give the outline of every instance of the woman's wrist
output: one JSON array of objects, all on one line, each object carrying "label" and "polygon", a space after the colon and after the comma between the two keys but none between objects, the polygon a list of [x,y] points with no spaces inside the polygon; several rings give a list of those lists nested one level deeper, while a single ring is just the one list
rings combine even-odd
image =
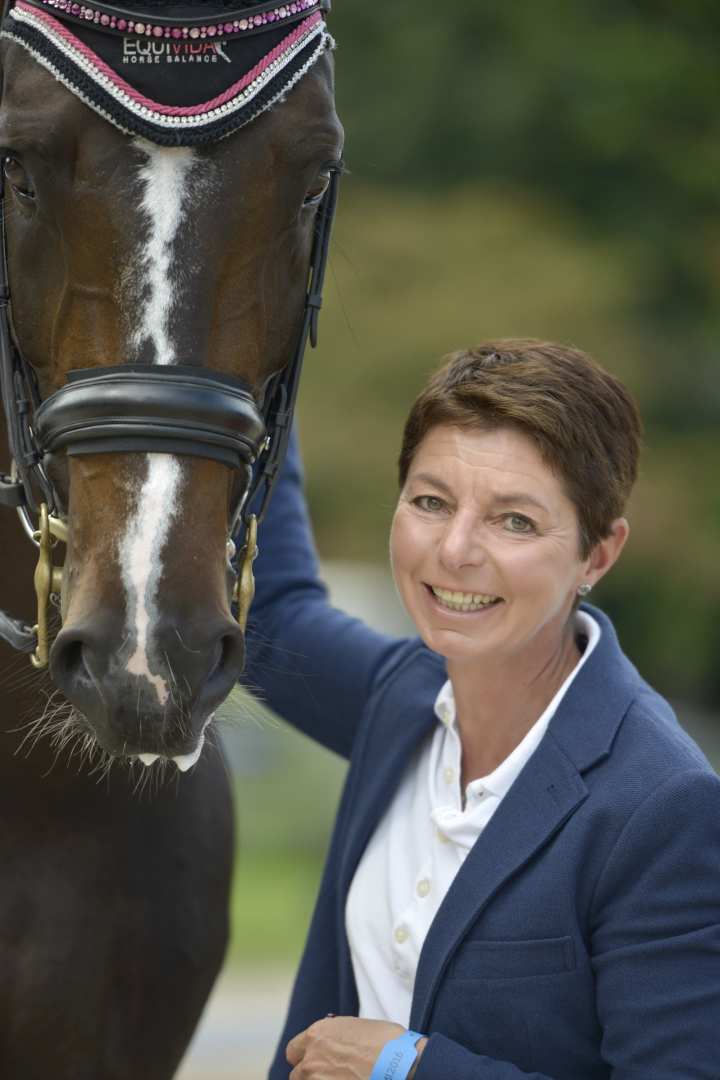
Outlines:
[{"label": "woman's wrist", "polygon": [[396,1038],[392,1039],[384,1045],[375,1063],[369,1080],[407,1080],[414,1075],[419,1057],[427,1041],[425,1037],[416,1032],[406,1030]]},{"label": "woman's wrist", "polygon": [[414,1080],[414,1079],[420,1060],[428,1041],[428,1037],[423,1037],[417,1042],[416,1047],[417,1055],[415,1060],[408,1075],[407,1080]]}]

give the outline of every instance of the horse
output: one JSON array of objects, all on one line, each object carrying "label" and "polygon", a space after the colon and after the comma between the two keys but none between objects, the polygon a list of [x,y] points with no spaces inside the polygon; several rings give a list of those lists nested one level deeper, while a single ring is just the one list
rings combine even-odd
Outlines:
[{"label": "horse", "polygon": [[212,738],[214,714],[241,674],[257,527],[284,455],[307,338],[314,344],[344,139],[334,107],[332,41],[326,23],[329,1],[176,3],[172,0],[126,0],[123,8],[64,0],[6,0],[0,35],[2,195],[0,271],[0,372],[3,401],[0,524],[4,557],[0,621],[0,867],[0,1075],[15,1080],[168,1080],[178,1067],[224,957],[234,841],[228,772]]}]

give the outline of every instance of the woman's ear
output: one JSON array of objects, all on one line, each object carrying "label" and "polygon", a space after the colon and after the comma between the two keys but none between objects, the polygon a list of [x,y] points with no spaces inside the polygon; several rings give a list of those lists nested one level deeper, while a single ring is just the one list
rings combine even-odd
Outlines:
[{"label": "woman's ear", "polygon": [[612,524],[610,534],[595,545],[585,563],[583,582],[594,586],[611,568],[619,557],[628,538],[630,529],[628,521],[624,518],[618,518]]}]

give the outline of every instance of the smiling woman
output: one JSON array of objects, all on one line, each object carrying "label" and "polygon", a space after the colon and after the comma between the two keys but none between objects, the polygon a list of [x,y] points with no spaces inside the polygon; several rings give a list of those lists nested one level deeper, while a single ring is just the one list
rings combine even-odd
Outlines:
[{"label": "smiling woman", "polygon": [[623,510],[636,476],[641,425],[635,404],[621,383],[579,350],[531,341],[499,341],[450,356],[409,411],[400,457],[400,492],[389,545],[396,584],[420,637],[408,640],[386,638],[329,606],[317,572],[295,455],[286,465],[276,500],[261,534],[256,615],[262,630],[249,647],[249,675],[278,713],[351,762],[320,893],[272,1079],[380,1080],[391,1062],[395,1080],[499,1080],[639,1077],[712,1080],[720,1066],[715,1030],[720,990],[710,974],[720,941],[720,780],[662,700],[624,657],[608,617],[582,600],[619,557],[630,532]]}]

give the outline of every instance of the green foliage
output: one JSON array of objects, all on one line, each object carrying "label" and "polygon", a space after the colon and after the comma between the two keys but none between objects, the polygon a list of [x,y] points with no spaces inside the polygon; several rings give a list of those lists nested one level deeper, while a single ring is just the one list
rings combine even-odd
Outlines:
[{"label": "green foliage", "polygon": [[[232,743],[240,765],[254,763],[257,771],[236,775],[235,791],[238,849],[232,903],[232,938],[230,962],[294,965],[299,956],[316,897],[330,827],[345,772],[345,763],[278,721],[237,690],[223,708],[226,721],[234,717]],[[254,720],[256,737],[254,748],[243,741],[249,716]]]},{"label": "green foliage", "polygon": [[[232,936],[228,960],[232,964],[241,964],[246,967],[254,962],[266,966],[294,967],[298,961],[316,897],[322,869],[322,858],[304,850],[294,851],[289,841],[283,850],[273,849],[266,853],[240,848],[237,859],[231,910]],[[283,815],[282,820],[287,838],[292,835],[292,821]],[[266,812],[272,808],[265,803]]]},{"label": "green foliage", "polygon": [[[703,389],[715,372],[720,324],[714,299],[719,282],[720,140],[720,8],[714,0],[653,0],[551,0],[547,3],[460,0],[445,8],[430,0],[397,0],[380,8],[358,0],[337,0],[331,22],[338,41],[338,99],[348,134],[346,158],[360,181],[439,191],[469,184],[518,187],[573,211],[579,227],[595,235],[623,241],[625,261],[639,282],[628,311],[653,348],[660,380],[650,408],[657,423],[716,424],[720,410],[720,390],[709,401]],[[679,365],[690,365],[698,377],[674,387],[671,373]]]}]

